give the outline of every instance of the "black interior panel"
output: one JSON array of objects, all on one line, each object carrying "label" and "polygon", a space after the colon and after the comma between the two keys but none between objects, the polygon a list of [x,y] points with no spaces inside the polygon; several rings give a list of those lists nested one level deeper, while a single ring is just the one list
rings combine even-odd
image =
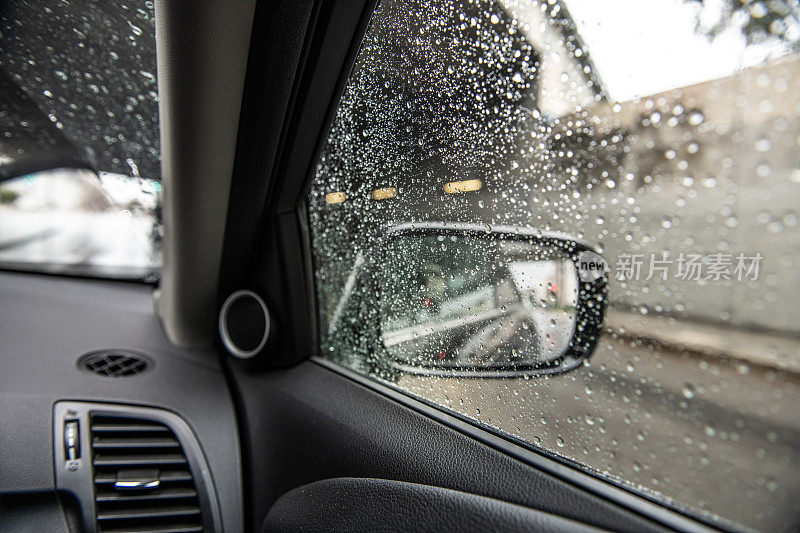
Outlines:
[{"label": "black interior panel", "polygon": [[550,514],[476,495],[424,485],[377,479],[351,478],[339,478],[320,481],[294,489],[280,498],[270,510],[263,528],[264,532],[290,532],[302,530],[312,532],[338,531],[361,532],[390,532],[486,531],[525,532],[534,531],[565,532],[589,532],[597,529]]},{"label": "black interior panel", "polygon": [[271,506],[286,492],[311,482],[340,477],[380,478],[435,486],[489,497],[580,521],[598,527],[622,531],[660,531],[662,527],[615,504],[510,457],[312,361],[306,361],[290,369],[258,374],[245,372],[246,366],[239,362],[230,362],[242,404],[243,440],[250,444],[245,450],[246,493],[249,497],[245,503],[251,528],[262,524]]},{"label": "black interior panel", "polygon": [[49,491],[44,493],[4,495],[0,493],[0,518],[2,518],[2,530],[17,532],[47,532],[52,533],[78,531],[81,526],[79,513],[74,502],[64,498],[60,503],[55,492]]},{"label": "black interior panel", "polygon": [[[0,452],[0,495],[54,492],[53,423],[53,405],[58,400],[77,400],[133,404],[164,408],[180,415],[188,424],[199,440],[209,465],[226,529],[237,532],[242,526],[239,444],[235,411],[216,355],[210,351],[183,350],[169,344],[153,311],[152,287],[139,284],[62,278],[39,275],[0,273],[0,406]],[[147,354],[154,363],[148,371],[128,377],[102,377],[79,369],[76,360],[84,353],[105,348],[121,348]]]},{"label": "black interior panel", "polygon": [[[220,274],[219,305],[234,289],[253,288],[266,302],[277,328],[269,343],[269,356],[260,359],[261,366],[286,366],[307,358],[317,350],[312,274],[303,209],[306,185],[340,93],[343,89],[350,64],[354,59],[375,0],[354,0],[347,2],[282,0],[257,4],[239,130],[239,143],[232,182],[225,245]],[[282,106],[289,105],[284,117]]]}]

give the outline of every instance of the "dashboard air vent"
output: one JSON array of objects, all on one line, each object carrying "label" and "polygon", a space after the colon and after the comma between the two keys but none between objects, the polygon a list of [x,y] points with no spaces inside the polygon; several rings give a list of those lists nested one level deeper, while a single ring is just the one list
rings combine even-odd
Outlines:
[{"label": "dashboard air vent", "polygon": [[101,532],[203,532],[203,518],[197,490],[187,458],[175,433],[165,424],[150,420],[125,416],[91,414],[90,419],[90,431],[97,529]]},{"label": "dashboard air vent", "polygon": [[144,356],[130,352],[124,351],[104,351],[100,352],[93,352],[82,357],[79,361],[79,366],[86,370],[99,375],[109,377],[122,377],[131,376],[145,371],[149,367],[149,362]]}]

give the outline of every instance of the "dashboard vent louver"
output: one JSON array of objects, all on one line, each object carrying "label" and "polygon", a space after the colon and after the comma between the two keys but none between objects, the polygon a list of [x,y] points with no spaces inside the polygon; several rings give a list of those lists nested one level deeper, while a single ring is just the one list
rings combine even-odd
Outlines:
[{"label": "dashboard vent louver", "polygon": [[175,433],[163,423],[134,417],[91,414],[90,423],[95,506],[98,532],[203,532],[203,518],[196,486],[185,454]]},{"label": "dashboard vent louver", "polygon": [[143,356],[131,352],[119,351],[104,351],[100,352],[93,352],[82,357],[79,361],[79,366],[88,371],[106,377],[125,377],[134,375],[143,372],[148,368],[149,364],[148,360]]}]

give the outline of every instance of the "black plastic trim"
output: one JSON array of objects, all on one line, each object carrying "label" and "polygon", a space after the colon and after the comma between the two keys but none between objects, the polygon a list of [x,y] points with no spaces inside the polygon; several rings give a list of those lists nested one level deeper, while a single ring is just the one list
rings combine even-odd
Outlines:
[{"label": "black plastic trim", "polygon": [[545,531],[553,533],[597,533],[597,528],[550,513],[479,495],[429,485],[374,478],[339,478],[327,479],[304,485],[287,492],[272,506],[262,529],[263,533],[304,531],[311,532],[346,531],[353,533],[371,533],[377,529],[385,532],[428,531],[496,531],[526,533],[533,531]]},{"label": "black plastic trim", "polygon": [[[184,420],[178,415],[163,409],[102,403],[59,401],[54,405],[53,416],[53,436],[54,464],[56,489],[68,491],[75,495],[79,502],[85,531],[92,533],[98,530],[95,512],[93,470],[91,462],[91,450],[90,415],[101,415],[138,417],[163,423],[175,433],[185,453],[197,490],[203,516],[204,527],[209,531],[223,531],[219,504],[214,487],[214,483],[204,454],[195,434]],[[64,443],[64,420],[78,420],[80,425],[80,447],[83,451],[80,459],[70,461],[65,458]]]}]

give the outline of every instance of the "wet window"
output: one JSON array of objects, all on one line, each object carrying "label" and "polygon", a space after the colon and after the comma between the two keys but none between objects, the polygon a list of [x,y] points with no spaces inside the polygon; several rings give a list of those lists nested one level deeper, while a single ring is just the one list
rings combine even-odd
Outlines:
[{"label": "wet window", "polygon": [[5,75],[24,92],[47,119],[71,142],[94,150],[99,170],[130,176],[160,180],[160,166],[154,8],[152,1],[78,3],[58,0],[9,0],[0,7],[0,67]]},{"label": "wet window", "polygon": [[446,409],[609,481],[710,522],[766,530],[792,530],[800,523],[800,417],[800,275],[800,54],[800,10],[796,3],[683,0],[636,1],[382,0],[375,11],[319,159],[308,199],[318,300],[322,356]]},{"label": "wet window", "polygon": [[154,278],[160,266],[160,164],[154,10],[152,0],[125,2],[72,2],[57,0],[11,0],[0,4],[0,209],[0,267],[116,277]]}]

